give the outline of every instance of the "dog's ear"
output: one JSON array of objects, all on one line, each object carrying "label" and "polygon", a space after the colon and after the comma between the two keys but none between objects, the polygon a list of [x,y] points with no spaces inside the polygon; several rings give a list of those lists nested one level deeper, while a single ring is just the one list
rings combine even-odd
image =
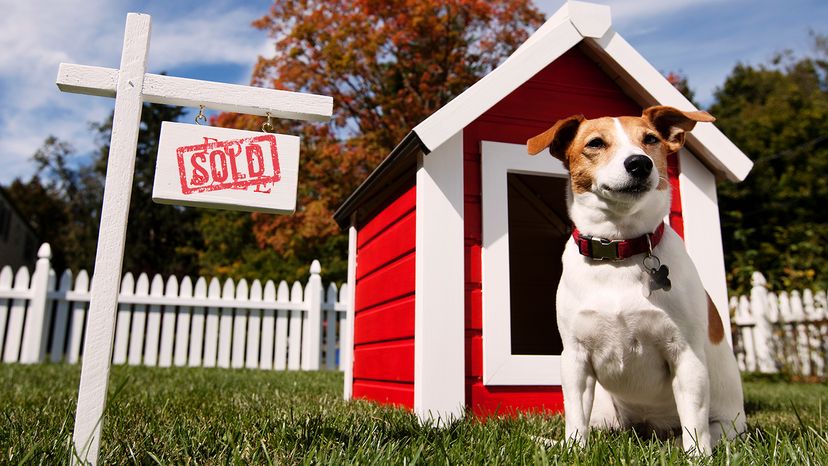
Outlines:
[{"label": "dog's ear", "polygon": [[566,151],[574,138],[582,121],[584,121],[584,115],[575,115],[557,121],[553,126],[546,131],[538,135],[531,138],[527,141],[527,150],[530,155],[536,155],[544,149],[548,147],[551,155],[560,160],[568,167],[568,163]]},{"label": "dog's ear", "polygon": [[697,122],[712,122],[716,119],[707,112],[702,111],[684,112],[672,107],[666,106],[655,106],[645,109],[642,114],[642,117],[649,121],[667,143],[668,149],[671,153],[680,149],[684,145],[686,132],[691,131]]}]

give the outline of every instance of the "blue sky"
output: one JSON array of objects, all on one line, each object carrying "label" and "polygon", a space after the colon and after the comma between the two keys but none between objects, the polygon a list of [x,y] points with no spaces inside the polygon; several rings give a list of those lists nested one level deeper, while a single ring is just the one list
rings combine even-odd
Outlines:
[{"label": "blue sky", "polygon": [[[113,99],[59,93],[54,83],[60,61],[114,68],[118,66],[126,12],[137,11],[152,14],[153,26],[149,58],[149,72],[247,85],[257,55],[270,55],[272,48],[265,34],[250,27],[250,22],[264,14],[271,2],[263,0],[234,1],[230,0],[127,1],[121,0],[3,0],[3,26],[0,30],[0,138],[5,169],[0,174],[0,184],[6,184],[16,177],[29,178],[35,170],[30,157],[50,133],[72,143],[81,155],[93,149],[96,142],[88,130],[88,123],[102,121],[113,110]],[[777,52],[788,48],[801,55],[810,52],[809,28],[828,35],[828,0],[593,0],[612,7],[613,27],[659,70],[684,72],[703,106],[711,104],[713,93],[736,63],[764,64]],[[565,1],[561,0],[536,0],[536,4],[549,16]]]}]

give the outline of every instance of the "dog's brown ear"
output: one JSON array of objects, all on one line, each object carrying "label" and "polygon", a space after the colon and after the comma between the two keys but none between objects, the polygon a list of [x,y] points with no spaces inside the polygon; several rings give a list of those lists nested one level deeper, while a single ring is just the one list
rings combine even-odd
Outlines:
[{"label": "dog's brown ear", "polygon": [[712,122],[716,119],[707,112],[701,111],[684,112],[672,107],[666,106],[655,106],[647,108],[643,112],[641,116],[650,122],[666,142],[670,152],[674,152],[680,149],[683,145],[685,141],[685,134],[693,129],[697,122]]},{"label": "dog's brown ear", "polygon": [[568,166],[566,154],[567,149],[574,138],[582,121],[584,121],[584,115],[575,115],[557,121],[553,126],[546,131],[538,135],[531,138],[527,141],[527,150],[530,155],[536,155],[548,146],[550,154],[563,162],[565,166]]}]

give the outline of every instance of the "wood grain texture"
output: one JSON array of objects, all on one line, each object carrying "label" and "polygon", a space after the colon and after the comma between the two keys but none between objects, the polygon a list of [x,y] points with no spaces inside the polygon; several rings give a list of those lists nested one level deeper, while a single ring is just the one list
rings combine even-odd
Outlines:
[{"label": "wood grain texture", "polygon": [[[160,104],[194,107],[201,105],[214,110],[265,116],[269,111],[273,117],[313,121],[326,121],[331,118],[333,107],[333,99],[327,96],[212,82],[146,73],[144,77],[143,95],[145,101]],[[89,95],[109,97],[115,97],[119,71],[110,68],[60,63],[56,84],[61,91]]]},{"label": "wood grain texture", "polygon": [[132,189],[136,149],[142,106],[142,93],[148,53],[151,24],[149,15],[129,13],[127,19],[116,89],[117,94],[112,125],[110,147],[101,212],[101,226],[97,247],[89,315],[73,437],[73,442],[82,461],[97,463],[103,413],[108,385],[119,283],[121,275],[128,211]]}]

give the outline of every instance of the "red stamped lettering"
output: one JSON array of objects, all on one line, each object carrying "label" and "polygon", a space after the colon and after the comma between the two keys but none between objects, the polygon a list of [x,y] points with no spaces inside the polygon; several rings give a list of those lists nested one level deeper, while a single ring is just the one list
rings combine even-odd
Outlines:
[{"label": "red stamped lettering", "polygon": [[183,146],[176,149],[182,193],[188,194],[230,189],[245,190],[253,187],[255,192],[270,193],[269,185],[275,184],[281,179],[275,134],[264,134],[256,137],[222,141],[205,137],[204,144]]}]

